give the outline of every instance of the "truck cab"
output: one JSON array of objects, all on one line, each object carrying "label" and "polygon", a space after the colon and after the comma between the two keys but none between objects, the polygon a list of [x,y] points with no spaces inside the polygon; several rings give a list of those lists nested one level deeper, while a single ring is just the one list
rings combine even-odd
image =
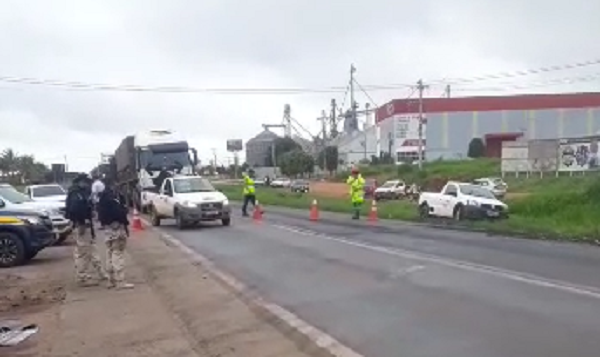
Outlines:
[{"label": "truck cab", "polygon": [[207,221],[215,221],[220,220],[224,226],[229,226],[231,222],[231,211],[227,197],[222,193],[215,189],[208,180],[200,176],[177,176],[164,179],[158,193],[150,196],[150,211],[152,224],[159,227],[162,219],[175,219],[178,228],[181,229]]},{"label": "truck cab", "polygon": [[504,218],[508,217],[508,206],[499,200],[488,190],[479,186],[474,184],[449,181],[445,185],[440,192],[423,192],[419,197],[419,212],[422,218],[433,216],[447,218],[453,218],[454,220],[492,218]]}]

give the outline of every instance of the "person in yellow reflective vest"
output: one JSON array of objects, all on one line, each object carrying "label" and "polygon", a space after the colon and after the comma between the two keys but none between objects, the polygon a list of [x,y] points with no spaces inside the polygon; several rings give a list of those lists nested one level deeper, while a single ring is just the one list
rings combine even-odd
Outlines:
[{"label": "person in yellow reflective vest", "polygon": [[250,177],[248,173],[243,173],[243,182],[244,180],[243,189],[243,195],[244,197],[242,209],[243,216],[248,216],[247,207],[250,202],[254,208],[256,205],[256,195],[255,184],[254,180]]},{"label": "person in yellow reflective vest", "polygon": [[352,168],[351,174],[348,178],[346,182],[350,187],[350,192],[351,200],[353,208],[353,214],[352,219],[359,219],[360,215],[361,208],[364,201],[364,191],[365,181],[357,168]]}]

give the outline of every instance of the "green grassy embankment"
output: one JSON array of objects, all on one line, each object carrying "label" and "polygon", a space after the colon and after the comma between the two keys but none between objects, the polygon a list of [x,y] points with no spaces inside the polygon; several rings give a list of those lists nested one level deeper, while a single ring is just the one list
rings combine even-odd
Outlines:
[{"label": "green grassy embankment", "polygon": [[[534,178],[506,178],[509,188],[509,195],[506,202],[509,206],[510,219],[492,222],[463,222],[459,224],[468,227],[482,229],[490,232],[525,236],[533,238],[586,241],[591,242],[600,239],[600,175],[588,175],[586,176],[569,176]],[[380,183],[388,179],[401,178],[408,182],[417,182],[429,189],[443,185],[447,180],[468,181],[478,177],[499,176],[499,162],[492,160],[469,160],[467,161],[442,161],[426,163],[422,172],[409,165],[397,166],[368,166],[360,169],[364,177],[377,178]],[[351,208],[347,199],[339,199],[319,196],[314,194],[300,194],[282,190],[259,187],[258,198],[265,205],[283,206],[308,210],[313,199],[318,199],[320,210],[344,213],[350,213]],[[415,205],[406,201],[389,201],[378,204],[379,217],[384,218],[411,221],[420,221]],[[241,199],[241,186],[218,186],[232,201]],[[371,203],[366,203],[362,213],[367,214]],[[347,177],[346,173],[338,174],[338,179]]]},{"label": "green grassy embankment", "polygon": [[[510,209],[510,218],[506,220],[489,222],[461,222],[456,225],[486,230],[492,233],[526,236],[532,238],[583,241],[591,242],[600,238],[600,182],[584,187],[580,185],[579,190],[575,190],[564,193],[557,192],[539,193],[508,201]],[[348,200],[325,197],[319,197],[309,194],[292,193],[285,190],[260,187],[257,192],[259,201],[264,205],[281,206],[306,210],[307,214],[313,199],[318,199],[320,210],[350,214],[351,208]],[[400,200],[377,203],[379,218],[419,222],[416,205],[407,201]],[[219,186],[219,189],[233,201],[240,200],[242,188],[238,186]],[[370,208],[370,201],[363,206],[363,214],[367,215]]]}]

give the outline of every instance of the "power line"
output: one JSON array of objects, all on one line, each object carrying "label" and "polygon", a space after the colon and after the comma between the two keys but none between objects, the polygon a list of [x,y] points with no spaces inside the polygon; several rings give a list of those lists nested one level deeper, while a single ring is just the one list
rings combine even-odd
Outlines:
[{"label": "power line", "polygon": [[[325,93],[340,93],[345,92],[346,97],[349,88],[336,86],[319,88],[203,88],[180,86],[147,86],[131,84],[117,84],[95,83],[26,77],[0,76],[0,82],[25,85],[57,87],[65,89],[83,91],[110,91],[133,92],[180,93],[192,93],[244,95],[267,95]],[[483,75],[474,77],[436,80],[430,81],[430,85],[441,84],[461,84],[474,83],[489,80],[520,77],[529,75],[581,68],[600,64],[600,58],[586,61],[568,64],[555,65],[524,70]],[[396,90],[400,88],[412,88],[411,84],[389,84],[387,85],[364,85],[363,89],[371,91],[388,90]]]}]

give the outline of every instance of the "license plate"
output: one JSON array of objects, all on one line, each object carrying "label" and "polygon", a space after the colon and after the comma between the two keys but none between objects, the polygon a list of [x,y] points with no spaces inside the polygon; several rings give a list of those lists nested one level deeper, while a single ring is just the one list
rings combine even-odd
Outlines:
[{"label": "license plate", "polygon": [[499,212],[493,211],[488,211],[488,215],[491,217],[497,217],[499,216]]},{"label": "license plate", "polygon": [[207,211],[205,214],[209,216],[214,216],[218,215],[218,211]]}]

